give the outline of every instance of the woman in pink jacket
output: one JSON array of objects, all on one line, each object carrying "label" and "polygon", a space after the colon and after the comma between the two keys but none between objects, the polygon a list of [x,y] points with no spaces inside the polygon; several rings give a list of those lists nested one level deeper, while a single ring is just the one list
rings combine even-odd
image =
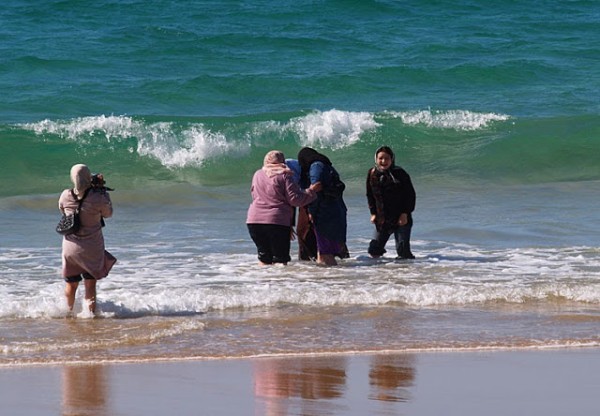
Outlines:
[{"label": "woman in pink jacket", "polygon": [[63,237],[62,250],[62,273],[66,284],[65,293],[69,310],[73,309],[76,292],[79,284],[83,279],[85,286],[85,296],[90,312],[94,313],[96,305],[96,281],[107,276],[116,261],[115,257],[106,251],[102,232],[103,218],[111,217],[113,213],[112,203],[109,195],[103,187],[92,187],[92,176],[89,168],[81,163],[72,167],[70,172],[73,188],[64,190],[60,196],[58,205],[61,212],[70,214],[77,209],[81,200],[80,219],[80,226],[77,232]]},{"label": "woman in pink jacket", "polygon": [[282,152],[274,150],[267,153],[264,159],[263,167],[254,174],[251,188],[252,202],[248,210],[246,223],[248,227],[249,233],[257,248],[259,261],[262,265],[277,263],[287,264],[290,260],[290,240],[292,233],[292,227],[294,208],[309,204],[317,198],[316,193],[322,188],[320,183],[313,184],[307,190],[302,190],[294,180],[292,171],[285,164],[285,158]]}]

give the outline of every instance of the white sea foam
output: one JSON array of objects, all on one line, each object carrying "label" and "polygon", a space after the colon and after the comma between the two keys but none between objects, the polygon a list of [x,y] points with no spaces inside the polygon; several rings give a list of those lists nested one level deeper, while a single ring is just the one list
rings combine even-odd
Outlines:
[{"label": "white sea foam", "polygon": [[[242,157],[249,154],[252,145],[274,145],[287,131],[297,136],[299,145],[336,150],[348,147],[358,142],[363,134],[377,129],[381,124],[376,121],[374,113],[345,111],[333,109],[326,111],[316,111],[284,123],[265,121],[247,124],[242,130],[228,133],[211,130],[201,123],[178,124],[171,122],[151,122],[126,116],[94,116],[77,118],[70,120],[45,120],[35,123],[23,124],[19,127],[33,131],[37,134],[53,134],[80,143],[92,143],[103,138],[108,142],[135,139],[138,144],[130,147],[130,151],[156,159],[166,167],[175,168],[190,166],[200,166],[207,160],[223,155]],[[471,131],[489,127],[493,122],[509,120],[509,115],[462,110],[434,111],[428,110],[397,112],[385,112],[387,116],[401,119],[406,125],[422,125],[432,128]]]},{"label": "white sea foam", "polygon": [[56,121],[47,119],[36,123],[28,123],[21,125],[22,128],[31,130],[38,134],[54,134],[69,140],[85,140],[93,135],[94,133],[101,132],[109,142],[113,138],[119,137],[126,138],[137,135],[143,128],[143,123],[126,116],[108,116],[102,115],[96,116],[76,118],[71,120],[62,120]]},{"label": "white sea foam", "polygon": [[[94,116],[77,118],[69,120],[45,120],[35,123],[23,124],[19,127],[33,131],[37,134],[52,134],[78,143],[96,145],[100,139],[110,143],[119,141],[127,143],[131,152],[158,160],[164,166],[169,168],[200,167],[207,161],[223,155],[238,158],[248,155],[253,145],[270,147],[276,144],[286,132],[297,136],[298,145],[336,150],[348,147],[358,142],[365,133],[375,130],[382,125],[376,121],[374,113],[345,111],[333,109],[328,111],[316,111],[285,123],[266,121],[252,123],[228,132],[212,130],[201,123],[149,122],[127,116]],[[407,125],[423,125],[434,128],[462,130],[476,130],[488,127],[492,122],[508,120],[510,116],[493,113],[480,113],[462,110],[448,111],[423,110],[407,112],[387,112],[388,117],[399,118]]]},{"label": "white sea foam", "polygon": [[510,116],[502,114],[490,113],[481,113],[463,110],[433,111],[429,109],[425,110],[404,112],[389,112],[388,114],[395,118],[400,118],[402,122],[408,125],[423,125],[430,128],[449,129],[467,131],[477,130],[488,127],[492,122],[509,120]]},{"label": "white sea foam", "polygon": [[337,110],[333,109],[328,111],[311,113],[303,117],[292,119],[289,124],[292,129],[300,136],[300,144],[303,146],[336,149],[347,147],[359,141],[361,135],[365,132],[373,130],[381,125],[375,121],[373,114],[366,112],[350,112]]},{"label": "white sea foam", "polygon": [[223,155],[242,157],[248,153],[250,148],[250,141],[231,141],[222,133],[212,131],[200,123],[192,123],[182,128],[171,122],[162,122],[150,123],[125,116],[103,116],[85,117],[64,121],[44,120],[40,122],[20,125],[23,128],[31,130],[38,134],[54,134],[69,140],[81,143],[88,143],[99,138],[103,138],[108,142],[136,138],[138,147],[129,149],[143,156],[149,156],[159,161],[163,166],[170,167],[201,166],[206,160]]},{"label": "white sea foam", "polygon": [[220,155],[236,156],[241,157],[250,151],[250,142],[229,142],[223,133],[210,131],[200,124],[192,125],[180,133],[181,140],[173,130],[170,123],[158,123],[147,127],[144,135],[138,139],[138,153],[143,156],[151,156],[160,161],[164,166],[171,167],[200,166],[208,159],[214,158]]},{"label": "white sea foam", "polygon": [[70,120],[45,120],[35,123],[23,124],[19,127],[33,131],[38,135],[51,134],[82,144],[92,144],[103,139],[108,142],[135,139],[137,144],[130,147],[129,151],[158,160],[163,165],[170,168],[179,168],[189,166],[198,167],[208,160],[224,155],[231,157],[243,157],[249,153],[252,145],[272,145],[280,140],[281,135],[290,132],[298,137],[299,145],[335,149],[345,148],[359,141],[362,134],[377,128],[380,124],[375,121],[373,114],[366,112],[350,112],[332,109],[328,111],[317,111],[301,117],[294,118],[286,123],[271,121],[251,123],[247,125],[240,131],[227,133],[220,131],[213,131],[201,123],[191,123],[183,126],[172,122],[156,122],[152,123],[126,116],[96,116],[77,118]]},{"label": "white sea foam", "polygon": [[[554,249],[530,249],[486,251],[462,245],[431,248],[424,242],[414,242],[422,258],[413,262],[398,262],[391,259],[374,260],[359,256],[345,261],[335,268],[321,268],[307,262],[294,262],[286,267],[258,267],[253,254],[201,253],[193,247],[172,242],[156,245],[148,244],[121,248],[118,266],[109,278],[99,282],[98,306],[105,317],[164,316],[267,307],[283,304],[310,306],[335,306],[400,304],[417,307],[428,307],[446,305],[471,305],[489,303],[525,304],[560,300],[600,305],[600,257],[588,248]],[[0,306],[0,317],[51,317],[64,316],[63,284],[57,274],[60,260],[58,253],[46,253],[48,258],[21,260],[16,250],[0,253],[0,292],[3,302]],[[38,270],[30,269],[31,261],[43,261],[49,265]],[[49,282],[40,289],[40,281]],[[26,268],[28,278],[22,278]]]}]

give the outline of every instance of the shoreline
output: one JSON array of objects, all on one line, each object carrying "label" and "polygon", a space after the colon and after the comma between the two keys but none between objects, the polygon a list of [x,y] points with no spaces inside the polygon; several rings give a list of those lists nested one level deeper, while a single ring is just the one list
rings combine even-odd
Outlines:
[{"label": "shoreline", "polygon": [[487,346],[467,347],[411,348],[399,350],[390,349],[376,350],[352,351],[293,352],[285,353],[270,353],[240,356],[197,356],[175,357],[132,358],[95,360],[73,360],[42,362],[0,363],[0,372],[7,369],[34,368],[39,368],[65,366],[119,365],[124,365],[201,362],[273,359],[289,359],[335,357],[353,357],[387,355],[397,355],[464,354],[517,352],[566,352],[571,351],[576,352],[590,350],[597,350],[600,354],[600,346],[597,342],[592,345],[549,345],[516,347],[512,346]]},{"label": "shoreline", "polygon": [[314,356],[275,357],[108,364],[66,364],[50,366],[13,367],[0,370],[0,399],[6,412],[17,415],[74,414],[108,415],[169,414],[253,415],[324,414],[334,415],[395,414],[428,415],[503,415],[507,414],[582,415],[593,414],[598,409],[596,396],[600,380],[600,349],[556,349],[550,350],[413,353],[345,354]]}]

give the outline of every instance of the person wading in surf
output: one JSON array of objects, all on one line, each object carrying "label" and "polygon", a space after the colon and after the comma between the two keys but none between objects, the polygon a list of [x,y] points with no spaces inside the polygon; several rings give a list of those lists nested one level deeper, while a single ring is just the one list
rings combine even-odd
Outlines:
[{"label": "person wading in surf", "polygon": [[317,193],[321,188],[321,183],[312,184],[307,190],[302,190],[293,178],[293,172],[286,166],[284,154],[280,151],[272,150],[265,155],[262,168],[256,171],[253,177],[251,189],[252,201],[248,209],[246,222],[250,236],[257,248],[259,262],[263,265],[277,263],[287,264],[290,260],[290,238],[292,234],[292,227],[294,207],[306,205],[316,199]]},{"label": "person wading in surf", "polygon": [[[349,257],[348,250],[346,246],[347,220],[347,208],[343,199],[343,194],[345,186],[329,159],[312,148],[304,147],[298,154],[298,159],[301,169],[301,187],[307,187],[318,182],[322,183],[322,189],[318,194],[318,199],[308,205],[304,213],[300,213],[298,223],[298,239],[304,239],[305,243],[309,241],[307,232],[301,232],[305,228],[313,231],[316,242],[317,253],[317,264],[328,266],[337,264],[335,257],[345,258]],[[309,227],[301,226],[304,216]],[[304,243],[305,248],[309,245]]]},{"label": "person wading in surf", "polygon": [[386,252],[385,246],[390,236],[394,234],[396,245],[396,251],[399,259],[415,259],[410,248],[410,236],[413,223],[412,214],[415,208],[416,200],[416,194],[409,175],[403,168],[395,165],[395,154],[389,146],[382,146],[375,151],[375,166],[368,171],[366,183],[366,193],[371,216],[370,220],[375,226],[375,233],[369,245],[368,252],[373,258],[378,258]]},{"label": "person wading in surf", "polygon": [[80,219],[81,225],[76,233],[63,236],[62,249],[62,274],[66,283],[65,294],[69,311],[73,311],[77,288],[83,279],[85,287],[85,297],[90,313],[96,313],[96,285],[97,281],[106,277],[116,262],[116,258],[106,250],[102,230],[104,219],[112,216],[113,212],[112,203],[107,188],[102,185],[104,181],[102,175],[95,175],[96,180],[100,179],[102,183],[96,186],[89,168],[83,164],[77,164],[72,167],[70,173],[73,189],[64,189],[59,198],[59,210],[63,213],[72,213],[80,206]]}]

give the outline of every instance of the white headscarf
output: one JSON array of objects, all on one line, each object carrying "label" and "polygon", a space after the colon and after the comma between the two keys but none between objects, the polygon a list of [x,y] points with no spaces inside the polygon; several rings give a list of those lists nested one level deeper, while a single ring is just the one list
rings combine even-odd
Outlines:
[{"label": "white headscarf", "polygon": [[276,150],[272,150],[265,155],[263,163],[263,170],[269,178],[279,174],[286,173],[292,173],[290,169],[286,166],[285,161],[285,157],[283,153]]},{"label": "white headscarf", "polygon": [[91,171],[86,165],[82,164],[76,164],[71,168],[70,175],[74,188],[74,193],[81,199],[86,191],[91,185]]}]

